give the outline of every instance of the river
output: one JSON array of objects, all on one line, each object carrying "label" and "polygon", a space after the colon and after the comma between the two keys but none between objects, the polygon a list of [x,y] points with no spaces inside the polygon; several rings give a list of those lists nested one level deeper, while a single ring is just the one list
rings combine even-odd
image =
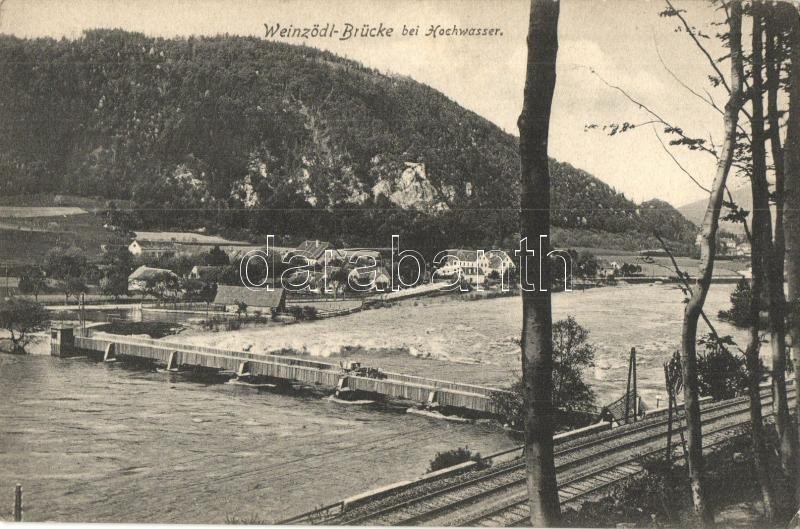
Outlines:
[{"label": "river", "polygon": [[[347,316],[302,324],[243,330],[229,333],[200,332],[182,335],[180,340],[238,350],[267,351],[285,348],[336,360],[344,356],[393,371],[494,386],[507,386],[519,373],[520,352],[518,343],[522,317],[521,302],[517,296],[471,301],[454,301],[450,298],[432,298],[402,303],[396,307],[366,311]],[[679,347],[684,295],[677,286],[668,284],[628,285],[559,293],[552,296],[555,320],[571,315],[590,332],[589,341],[596,346],[595,366],[584,373],[596,393],[598,405],[623,396],[625,389],[630,347],[637,349],[639,387],[645,399],[652,404],[664,395],[663,362]],[[706,302],[706,311],[721,335],[730,334],[744,347],[747,333],[716,319],[719,309],[730,307],[729,296],[735,285],[718,283],[712,287]],[[709,332],[701,321],[699,333]]]},{"label": "river", "polygon": [[[369,410],[333,404],[314,396],[281,395],[132,369],[118,364],[93,363],[85,359],[60,360],[45,356],[0,356],[0,518],[9,518],[14,483],[21,482],[25,490],[26,521],[138,522],[223,522],[235,518],[274,521],[375,487],[421,475],[436,452],[465,445],[486,455],[515,445],[506,433],[490,425],[454,424],[397,412]],[[317,322],[227,333],[199,333],[167,338],[239,348],[249,345],[260,351],[290,346],[320,356],[341,357],[340,346],[357,346],[348,355],[387,369],[500,386],[513,378],[520,355],[513,338],[519,333],[521,314],[518,297],[462,302],[434,298]],[[639,352],[639,379],[647,400],[663,394],[661,364],[678,345],[683,295],[671,285],[617,287],[558,294],[552,299],[556,318],[571,314],[588,329],[597,348],[596,367],[586,373],[601,402],[624,391],[628,351],[634,345]],[[731,285],[715,285],[707,304],[710,316],[726,305]],[[744,334],[720,323],[720,331],[742,339]]]}]

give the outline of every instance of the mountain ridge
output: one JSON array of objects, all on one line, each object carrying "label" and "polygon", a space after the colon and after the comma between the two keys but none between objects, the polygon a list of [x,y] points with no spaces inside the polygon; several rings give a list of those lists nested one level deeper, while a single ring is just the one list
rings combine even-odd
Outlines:
[{"label": "mountain ridge", "polygon": [[[512,239],[518,230],[519,170],[518,139],[475,113],[463,108],[438,91],[404,76],[390,76],[325,51],[246,37],[155,38],[119,30],[93,30],[74,40],[0,38],[0,118],[11,126],[0,127],[0,191],[18,193],[48,191],[135,201],[137,208],[128,220],[134,225],[195,227],[208,225],[264,233],[293,233],[330,238],[343,235],[365,242],[400,230],[416,241],[442,245],[500,243]],[[551,160],[554,227],[616,233],[635,233],[647,237],[654,227],[669,228],[663,235],[683,247],[692,242],[694,227],[673,209],[663,206],[656,223],[652,209],[632,202],[599,179],[564,162]]]}]

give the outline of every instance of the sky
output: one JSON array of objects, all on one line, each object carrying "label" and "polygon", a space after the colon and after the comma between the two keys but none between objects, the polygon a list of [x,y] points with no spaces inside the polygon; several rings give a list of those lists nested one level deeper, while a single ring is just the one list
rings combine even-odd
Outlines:
[{"label": "sky", "polygon": [[[516,121],[522,107],[529,3],[524,0],[175,0],[5,0],[0,11],[0,33],[29,37],[79,38],[83,30],[93,28],[122,28],[160,37],[227,34],[265,36],[264,24],[301,27],[334,24],[341,29],[347,24],[394,27],[391,37],[357,38],[272,38],[279,41],[327,49],[387,73],[405,75],[429,85],[512,134],[517,134]],[[706,89],[721,107],[726,95],[708,84],[709,64],[684,32],[676,31],[678,20],[658,16],[665,6],[664,0],[564,0],[561,4],[556,88],[550,132],[550,156],[588,171],[637,202],[657,197],[678,206],[707,197],[707,193],[696,186],[665,152],[656,135],[663,132],[663,126],[644,125],[652,117],[600,79],[617,86],[690,135],[720,143],[723,131],[722,116],[675,80],[701,93]],[[713,178],[715,161],[712,156],[673,146],[672,153],[688,171],[707,187]],[[712,36],[721,15],[704,0],[674,0],[692,23]],[[499,28],[497,35],[476,37],[424,36],[430,25]],[[641,126],[614,137],[585,125],[630,122]],[[706,40],[715,58],[724,54],[713,38]],[[419,36],[402,36],[402,26],[419,28]],[[734,178],[733,189],[745,182]]]}]

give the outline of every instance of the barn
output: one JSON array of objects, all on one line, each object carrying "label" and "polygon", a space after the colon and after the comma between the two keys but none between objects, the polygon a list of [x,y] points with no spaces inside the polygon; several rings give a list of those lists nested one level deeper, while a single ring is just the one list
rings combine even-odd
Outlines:
[{"label": "barn", "polygon": [[244,302],[249,310],[285,312],[285,308],[286,294],[284,288],[276,288],[269,290],[265,289],[261,290],[252,290],[246,287],[242,286],[219,285],[214,302],[215,305],[225,306],[226,310],[236,311],[240,303]]}]

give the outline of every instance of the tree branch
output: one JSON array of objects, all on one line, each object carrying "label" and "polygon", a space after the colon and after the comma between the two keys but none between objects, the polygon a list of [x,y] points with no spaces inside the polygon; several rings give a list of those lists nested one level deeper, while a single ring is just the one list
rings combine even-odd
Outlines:
[{"label": "tree branch", "polygon": [[710,194],[711,190],[702,185],[677,159],[666,146],[657,131],[653,128],[654,134],[658,140],[662,148],[677,166],[683,172],[702,190]]},{"label": "tree branch", "polygon": [[605,80],[595,69],[590,67],[590,72],[596,76],[607,86],[621,93],[624,97],[654,118],[656,122],[661,124],[668,128],[671,132],[688,141],[699,150],[709,153],[716,158],[718,154],[701,143],[700,144],[698,139],[687,136],[680,128],[667,121],[645,104],[631,96],[626,90]]},{"label": "tree branch", "polygon": [[[689,296],[693,294],[693,291],[688,281],[688,273],[682,271],[674,256],[658,233],[654,233],[655,236],[668,256],[678,277]],[[715,340],[719,340],[720,337],[716,329],[707,316],[703,309],[701,309],[700,314],[710,331]],[[737,345],[737,349],[744,354],[744,352]]]}]

